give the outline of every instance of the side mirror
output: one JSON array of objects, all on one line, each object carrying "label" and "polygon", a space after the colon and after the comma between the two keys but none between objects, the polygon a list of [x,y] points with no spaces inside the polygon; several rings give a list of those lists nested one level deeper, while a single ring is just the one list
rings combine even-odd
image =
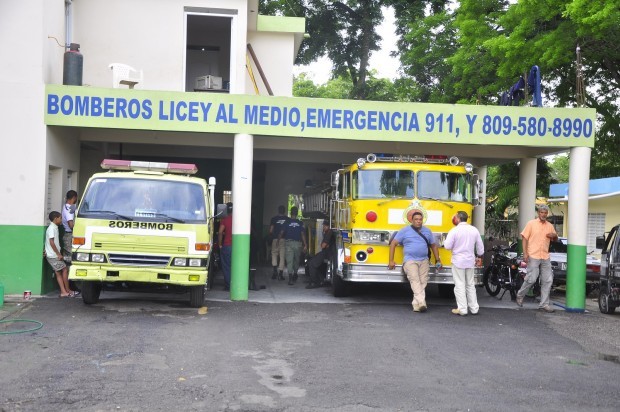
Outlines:
[{"label": "side mirror", "polygon": [[479,195],[482,193],[483,187],[483,181],[479,179],[479,175],[475,174],[473,176],[472,174],[473,188],[473,197],[472,202],[474,206],[479,206],[482,202],[482,197]]},{"label": "side mirror", "polygon": [[601,250],[604,248],[605,244],[605,237],[603,236],[597,236],[596,239],[596,248]]},{"label": "side mirror", "polygon": [[339,176],[338,172],[332,172],[331,175],[331,186],[335,188],[337,188],[339,184]]}]

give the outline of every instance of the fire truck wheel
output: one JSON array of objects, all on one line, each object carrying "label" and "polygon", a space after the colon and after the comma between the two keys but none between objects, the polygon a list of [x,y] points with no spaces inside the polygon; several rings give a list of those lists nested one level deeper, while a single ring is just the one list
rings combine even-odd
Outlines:
[{"label": "fire truck wheel", "polygon": [[81,287],[81,291],[83,302],[86,304],[96,304],[99,300],[101,289],[101,285],[97,282],[82,282]]},{"label": "fire truck wheel", "polygon": [[454,298],[454,285],[444,284],[439,284],[438,287],[438,292],[440,297],[445,298]]},{"label": "fire truck wheel", "polygon": [[332,274],[332,291],[334,296],[337,297],[344,297],[348,295],[348,287],[345,281],[343,281],[341,277],[336,274]]},{"label": "fire truck wheel", "polygon": [[204,302],[204,290],[205,288],[203,284],[198,286],[193,286],[189,288],[190,294],[190,299],[189,303],[190,307],[195,308],[199,308],[203,306]]}]

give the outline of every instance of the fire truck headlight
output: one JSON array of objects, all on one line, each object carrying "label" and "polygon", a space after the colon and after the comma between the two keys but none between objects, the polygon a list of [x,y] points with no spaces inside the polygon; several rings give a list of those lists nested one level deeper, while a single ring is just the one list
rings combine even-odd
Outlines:
[{"label": "fire truck headlight", "polygon": [[467,173],[471,173],[473,170],[473,165],[469,163],[466,163],[464,166]]},{"label": "fire truck headlight", "polygon": [[202,259],[198,258],[190,258],[189,261],[189,266],[192,267],[200,267],[202,263]]},{"label": "fire truck headlight", "polygon": [[185,258],[176,257],[173,261],[173,266],[187,266],[187,259]]},{"label": "fire truck headlight", "polygon": [[98,254],[92,254],[91,257],[91,261],[97,263],[105,263],[106,260],[104,255],[102,254],[96,253]]},{"label": "fire truck headlight", "polygon": [[359,158],[356,163],[357,163],[357,165],[359,169],[363,168],[364,164],[365,166],[366,161],[367,160],[363,158]]},{"label": "fire truck headlight", "polygon": [[89,259],[89,254],[87,253],[81,253],[77,252],[76,255],[75,260],[78,261],[83,262],[87,262],[91,259]]}]

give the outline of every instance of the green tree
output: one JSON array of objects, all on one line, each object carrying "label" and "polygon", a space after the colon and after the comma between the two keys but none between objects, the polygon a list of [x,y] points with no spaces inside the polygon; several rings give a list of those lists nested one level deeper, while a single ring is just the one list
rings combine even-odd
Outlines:
[{"label": "green tree", "polygon": [[[511,206],[515,207],[518,205],[519,189],[519,166],[517,162],[511,162],[488,168],[486,185],[487,201],[487,213],[490,218],[503,218],[507,208]],[[537,158],[537,177],[536,186],[537,196],[544,197],[548,196],[550,184],[557,182],[552,173],[551,168],[548,162],[545,158]]]},{"label": "green tree", "polygon": [[367,85],[367,81],[369,66],[369,59],[372,52],[379,49],[381,37],[376,33],[375,29],[383,19],[381,8],[384,2],[380,0],[357,0],[335,1],[301,0],[261,1],[260,12],[282,13],[286,15],[304,16],[307,20],[307,31],[310,35],[309,39],[304,42],[296,63],[308,63],[325,54],[329,57],[333,64],[333,77],[348,75],[351,79],[353,88],[349,97],[355,99],[367,99],[369,92]]},{"label": "green tree", "polygon": [[564,183],[568,182],[569,178],[569,155],[558,155],[550,162],[551,171],[553,178],[559,183]]},{"label": "green tree", "polygon": [[620,176],[620,158],[617,154],[620,148],[620,56],[620,6],[617,0],[550,0],[543,2],[532,0],[522,0],[510,6],[498,22],[504,31],[484,44],[499,61],[497,76],[506,77],[524,72],[535,64],[540,66],[544,81],[546,95],[560,106],[576,106],[576,76],[575,51],[579,46],[582,54],[582,69],[586,86],[586,106],[595,108],[599,116],[599,125],[591,165],[591,177]]},{"label": "green tree", "polygon": [[[316,85],[308,78],[307,74],[303,73],[294,79],[293,90],[293,95],[297,97],[331,98],[334,99],[347,99],[351,94],[354,87],[351,79],[347,76],[342,76],[329,80],[325,85]],[[367,83],[367,100],[386,101],[402,101],[407,98],[401,94],[406,90],[399,83],[397,84],[388,79],[375,78],[375,72],[371,70]]]}]

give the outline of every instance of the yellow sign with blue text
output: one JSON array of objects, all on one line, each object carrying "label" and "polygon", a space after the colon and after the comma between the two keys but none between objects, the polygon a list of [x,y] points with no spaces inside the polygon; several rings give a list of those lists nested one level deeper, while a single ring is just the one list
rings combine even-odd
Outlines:
[{"label": "yellow sign with blue text", "polygon": [[594,147],[596,111],[588,108],[553,108],[465,105],[365,101],[223,94],[219,93],[177,92],[97,88],[74,86],[46,85],[45,120],[46,125],[149,130],[226,133],[354,140],[493,145],[565,147]]}]

